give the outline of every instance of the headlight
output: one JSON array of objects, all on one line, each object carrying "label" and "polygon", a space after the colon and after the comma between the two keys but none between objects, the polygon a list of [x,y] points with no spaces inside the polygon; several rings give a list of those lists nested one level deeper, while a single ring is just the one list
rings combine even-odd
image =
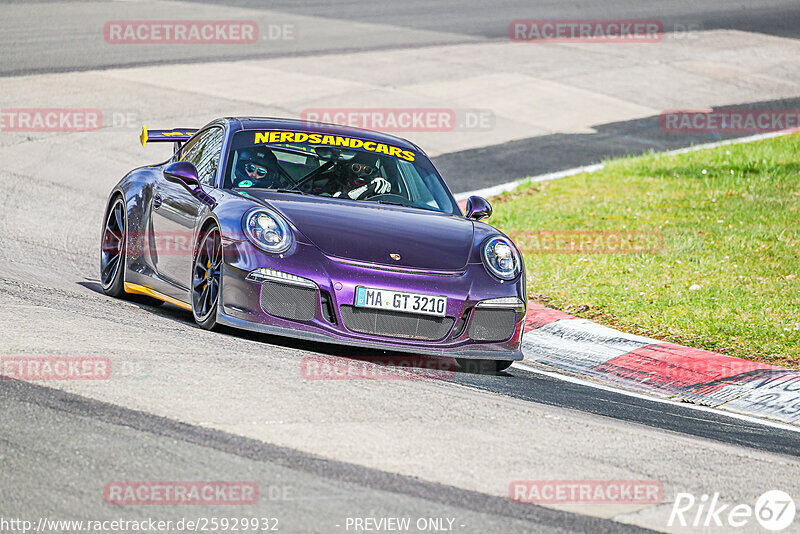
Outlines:
[{"label": "headlight", "polygon": [[483,246],[483,261],[488,271],[497,277],[503,280],[511,280],[517,277],[521,271],[521,260],[515,249],[509,240],[500,236],[488,239]]},{"label": "headlight", "polygon": [[249,212],[243,220],[243,228],[245,233],[253,244],[268,252],[275,253],[282,253],[289,249],[292,243],[292,234],[284,218],[272,211],[262,208],[258,208]]}]

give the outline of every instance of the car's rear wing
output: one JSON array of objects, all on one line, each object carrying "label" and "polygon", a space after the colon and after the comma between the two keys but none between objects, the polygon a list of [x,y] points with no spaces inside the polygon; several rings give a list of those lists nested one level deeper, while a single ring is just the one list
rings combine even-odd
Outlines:
[{"label": "car's rear wing", "polygon": [[176,143],[176,149],[179,148],[182,143],[188,141],[199,129],[183,128],[177,128],[170,130],[149,130],[144,125],[139,139],[144,147],[147,142],[172,142]]}]

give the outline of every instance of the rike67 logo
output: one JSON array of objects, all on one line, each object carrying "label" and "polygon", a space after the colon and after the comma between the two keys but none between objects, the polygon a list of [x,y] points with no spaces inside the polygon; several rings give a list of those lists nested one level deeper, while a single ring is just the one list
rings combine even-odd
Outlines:
[{"label": "rike67 logo", "polygon": [[785,492],[778,490],[770,490],[761,495],[756,501],[754,507],[746,503],[733,504],[720,502],[718,492],[711,496],[704,494],[697,498],[689,493],[677,493],[675,501],[668,522],[668,527],[701,527],[704,531],[718,528],[722,531],[752,525],[754,518],[764,529],[777,532],[785,529],[793,523],[796,513],[796,506],[792,497]]}]

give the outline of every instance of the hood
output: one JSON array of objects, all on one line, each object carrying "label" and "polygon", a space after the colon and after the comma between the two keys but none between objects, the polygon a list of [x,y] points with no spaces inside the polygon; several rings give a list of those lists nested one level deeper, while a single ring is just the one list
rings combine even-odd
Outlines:
[{"label": "hood", "polygon": [[[468,262],[473,242],[473,225],[471,221],[457,216],[408,208],[382,205],[376,203],[343,201],[298,197],[278,199],[276,195],[264,199],[287,218],[309,241],[327,255],[344,259],[400,267],[430,270],[453,271],[462,270]],[[400,260],[393,260],[389,254],[400,254]]]}]

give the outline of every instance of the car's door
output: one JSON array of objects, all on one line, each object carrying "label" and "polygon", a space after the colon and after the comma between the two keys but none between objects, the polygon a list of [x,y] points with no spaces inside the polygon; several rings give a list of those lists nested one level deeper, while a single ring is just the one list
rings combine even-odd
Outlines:
[{"label": "car's door", "polygon": [[[183,289],[188,289],[191,282],[191,266],[193,251],[193,231],[204,205],[182,185],[168,181],[162,175],[154,191],[152,211],[153,230],[156,243],[156,252],[153,256],[156,270],[161,278]],[[198,133],[183,148],[175,158],[193,163],[197,169],[199,178],[205,189],[213,188],[223,145],[224,129],[215,126]]]}]

